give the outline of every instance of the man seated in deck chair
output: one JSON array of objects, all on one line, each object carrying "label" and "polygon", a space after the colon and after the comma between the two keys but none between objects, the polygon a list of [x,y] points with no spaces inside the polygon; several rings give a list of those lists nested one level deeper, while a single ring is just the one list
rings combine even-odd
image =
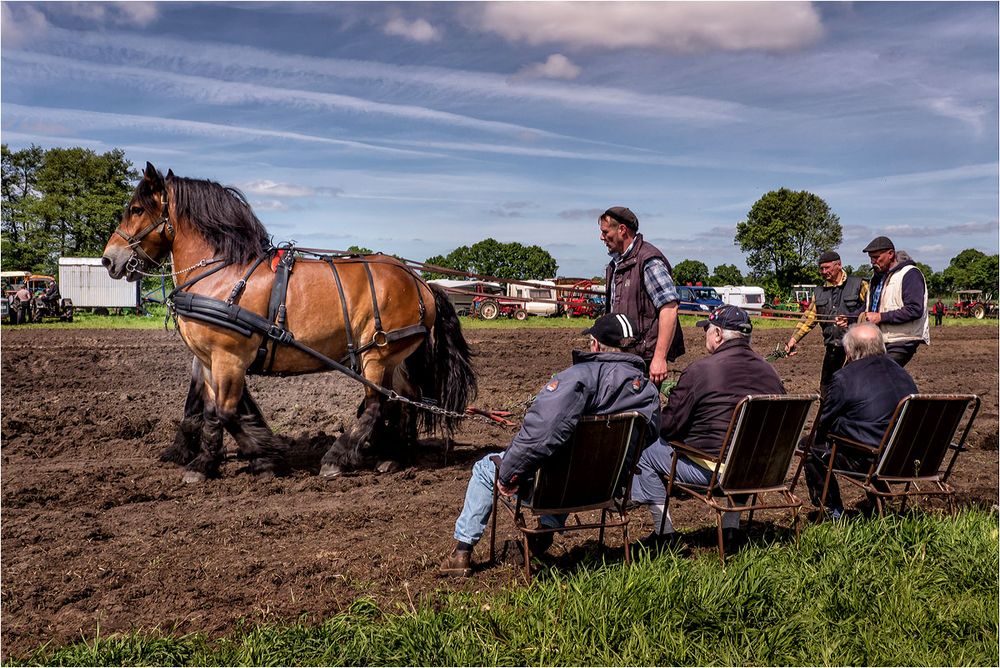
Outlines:
[{"label": "man seated in deck chair", "polygon": [[[835,373],[819,415],[815,441],[805,463],[806,480],[812,504],[819,506],[830,455],[830,448],[826,442],[828,433],[838,434],[867,445],[876,446],[880,443],[899,401],[905,396],[918,392],[912,377],[893,359],[886,354],[886,348],[880,328],[870,323],[851,325],[843,340],[847,364]],[[838,450],[836,468],[863,472],[871,465],[871,456],[851,451]],[[843,507],[836,476],[831,476],[825,505],[830,516],[835,519],[842,517]],[[889,491],[885,483],[875,482],[880,490]]]},{"label": "man seated in deck chair", "polygon": [[[647,427],[641,447],[655,440],[660,408],[658,390],[645,375],[645,364],[640,356],[622,351],[636,338],[635,322],[623,314],[609,314],[597,319],[591,328],[582,332],[590,335],[589,351],[573,351],[573,365],[553,377],[539,392],[525,416],[521,429],[503,454],[497,485],[500,493],[511,497],[522,489],[530,491],[533,475],[543,462],[569,441],[581,416],[611,414],[635,410],[645,418]],[[492,496],[496,467],[489,454],[474,465],[463,508],[455,524],[455,546],[439,567],[441,575],[466,577],[472,574],[471,557],[473,548],[483,535],[492,511]],[[553,534],[547,533],[532,538],[532,554],[542,554],[551,543]],[[548,527],[561,527],[565,517],[543,516],[540,521]]]},{"label": "man seated in deck chair", "polygon": [[[671,440],[681,442],[706,453],[706,460],[679,456],[675,481],[697,485],[708,485],[716,464],[707,458],[719,456],[736,405],[745,395],[786,394],[782,381],[772,366],[750,348],[752,323],[747,312],[737,306],[725,305],[715,309],[706,320],[699,321],[696,325],[705,329],[705,346],[710,355],[689,364],[670,393],[668,404],[661,417],[660,439],[641,454],[631,493],[632,502],[649,505],[653,523],[653,532],[638,542],[653,551],[674,543],[676,538],[666,499],[666,490],[662,476],[669,476],[675,450],[668,444]],[[739,512],[723,514],[723,526],[730,543],[739,525]]]}]

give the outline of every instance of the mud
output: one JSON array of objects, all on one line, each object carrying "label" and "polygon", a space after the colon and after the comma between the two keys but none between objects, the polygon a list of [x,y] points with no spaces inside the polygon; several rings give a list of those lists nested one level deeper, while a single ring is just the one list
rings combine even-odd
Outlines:
[{"label": "mud", "polygon": [[[442,440],[426,439],[406,469],[385,476],[368,473],[328,480],[316,477],[319,457],[353,415],[362,393],[350,380],[332,373],[285,379],[250,379],[251,389],[272,427],[296,448],[295,468],[289,476],[262,481],[242,471],[239,461],[226,462],[222,477],[196,486],[182,485],[180,468],[157,461],[159,453],[171,442],[183,405],[190,357],[179,337],[160,331],[10,329],[2,337],[2,658],[17,657],[45,642],[60,644],[95,634],[154,627],[179,633],[224,634],[243,621],[316,620],[342,610],[359,596],[369,596],[390,609],[408,607],[440,590],[491,590],[510,585],[515,566],[481,567],[470,581],[440,580],[435,566],[448,549],[472,462],[509,442],[515,429],[470,420],[447,453]],[[998,364],[997,328],[983,326],[936,328],[933,346],[922,348],[908,368],[923,392],[975,392],[983,398],[983,409],[953,477],[963,503],[993,507],[997,500]],[[479,407],[513,411],[516,419],[550,375],[568,365],[570,348],[585,344],[575,329],[468,330],[480,379]],[[789,392],[816,391],[824,348],[816,332],[802,341],[800,355],[775,362]],[[694,503],[674,505],[675,522],[681,531],[711,526],[712,518]],[[556,540],[554,559],[572,564],[587,537]],[[789,329],[758,332],[753,346],[764,354],[788,338]],[[689,329],[685,365],[703,354],[699,330]],[[633,537],[648,532],[648,513],[634,512]]]}]

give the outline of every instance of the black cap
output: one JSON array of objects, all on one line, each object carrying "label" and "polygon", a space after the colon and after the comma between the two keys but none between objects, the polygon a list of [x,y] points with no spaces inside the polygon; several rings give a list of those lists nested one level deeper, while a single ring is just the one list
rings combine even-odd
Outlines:
[{"label": "black cap", "polygon": [[638,220],[634,213],[627,207],[615,206],[606,210],[602,217],[607,216],[624,225],[635,232],[638,228]]},{"label": "black cap", "polygon": [[708,319],[699,321],[695,324],[699,327],[706,329],[710,325],[714,325],[722,329],[737,331],[746,334],[752,333],[753,325],[747,312],[737,306],[729,305],[723,305],[713,310]]},{"label": "black cap", "polygon": [[833,251],[826,251],[819,256],[818,260],[818,264],[823,264],[831,262],[841,261],[841,258],[837,252]]},{"label": "black cap", "polygon": [[627,315],[614,313],[599,317],[590,328],[583,330],[582,334],[588,334],[592,336],[601,344],[618,348],[624,348],[631,344],[636,336],[637,329],[635,324]]},{"label": "black cap", "polygon": [[888,237],[882,236],[878,236],[869,243],[862,251],[866,253],[887,250],[895,250],[893,242]]}]

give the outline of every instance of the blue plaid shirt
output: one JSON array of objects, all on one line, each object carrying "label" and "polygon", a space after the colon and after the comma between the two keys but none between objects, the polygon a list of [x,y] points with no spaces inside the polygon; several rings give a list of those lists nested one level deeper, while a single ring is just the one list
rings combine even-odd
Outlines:
[{"label": "blue plaid shirt", "polygon": [[[643,268],[644,287],[654,306],[658,310],[672,302],[679,302],[680,298],[673,280],[664,262],[656,257],[647,262]],[[614,260],[615,267],[632,250],[631,244],[623,254]],[[611,293],[611,303],[613,303],[614,295],[614,285],[612,280]]]}]

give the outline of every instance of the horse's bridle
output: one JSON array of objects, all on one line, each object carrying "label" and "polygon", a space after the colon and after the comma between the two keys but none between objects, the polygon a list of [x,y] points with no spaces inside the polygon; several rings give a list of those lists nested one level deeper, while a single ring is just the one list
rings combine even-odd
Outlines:
[{"label": "horse's bridle", "polygon": [[163,262],[155,262],[141,246],[143,239],[161,226],[172,243],[174,235],[174,228],[169,219],[169,208],[165,192],[161,197],[161,214],[160,218],[147,226],[137,234],[131,235],[122,231],[119,224],[114,233],[125,239],[132,253],[126,264],[126,272],[133,272],[141,266],[157,268],[162,266]]}]

